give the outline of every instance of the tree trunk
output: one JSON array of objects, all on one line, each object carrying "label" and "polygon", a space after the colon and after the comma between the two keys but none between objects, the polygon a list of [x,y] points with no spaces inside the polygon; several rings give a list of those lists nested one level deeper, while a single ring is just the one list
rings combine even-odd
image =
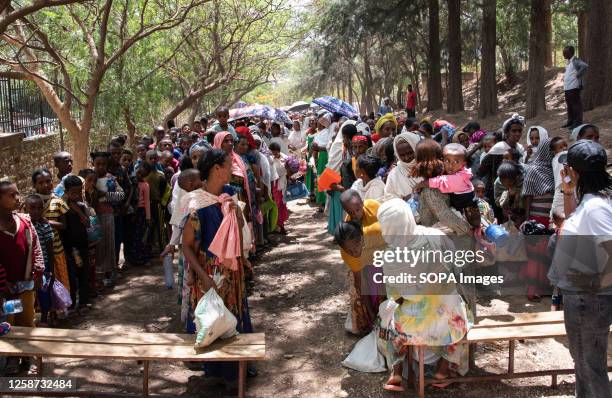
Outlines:
[{"label": "tree trunk", "polygon": [[448,113],[456,113],[464,110],[464,105],[462,89],[462,66],[460,16],[461,18],[461,0],[448,0],[448,38],[449,64],[448,79],[449,83],[447,101]]},{"label": "tree trunk", "polygon": [[428,111],[437,110],[442,108],[442,91],[441,72],[440,49],[439,26],[439,5],[438,0],[428,0],[429,18],[429,32],[428,55],[428,79],[427,84],[428,106]]},{"label": "tree trunk", "polygon": [[608,66],[609,58],[609,41],[602,38],[610,38],[608,14],[609,0],[591,0],[588,19],[588,25],[586,41],[586,56],[589,66],[583,96],[585,110],[589,110],[606,103],[607,99]]},{"label": "tree trunk", "polygon": [[351,63],[349,63],[348,74],[348,100],[351,105],[353,105],[353,99],[354,101],[353,92],[353,83],[352,70]]},{"label": "tree trunk", "polygon": [[530,27],[529,52],[529,61],[527,87],[526,118],[533,118],[546,109],[545,102],[545,92],[544,69],[547,45],[546,44],[546,26],[540,22],[545,17],[547,1],[537,0],[531,0]]},{"label": "tree trunk", "polygon": [[187,122],[191,125],[193,124],[200,110],[201,98],[200,98],[192,105],[190,114]]},{"label": "tree trunk", "polygon": [[124,117],[126,125],[127,132],[128,138],[128,144],[132,151],[136,151],[136,126],[133,119],[129,106],[124,107]]},{"label": "tree trunk", "polygon": [[511,88],[516,84],[517,80],[516,70],[511,58],[504,44],[499,46],[503,65],[504,67],[504,73],[506,80],[507,85]]},{"label": "tree trunk", "polygon": [[496,0],[484,0],[483,5],[482,43],[481,83],[479,101],[480,99],[479,110],[479,117],[484,118],[496,114],[498,109],[496,78]]},{"label": "tree trunk", "polygon": [[547,67],[553,67],[553,40],[552,15],[551,0],[541,0],[543,4],[544,10],[544,17],[545,37],[544,41],[545,45],[545,61],[544,65]]},{"label": "tree trunk", "polygon": [[587,62],[586,45],[586,40],[588,28],[588,15],[586,11],[582,11],[578,13],[578,56]]}]

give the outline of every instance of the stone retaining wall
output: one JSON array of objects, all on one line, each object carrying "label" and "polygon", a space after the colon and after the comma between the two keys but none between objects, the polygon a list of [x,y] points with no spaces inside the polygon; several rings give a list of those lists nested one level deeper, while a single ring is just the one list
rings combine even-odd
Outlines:
[{"label": "stone retaining wall", "polygon": [[31,192],[31,176],[34,169],[41,167],[46,167],[54,173],[53,166],[53,155],[61,149],[60,136],[58,133],[48,134],[26,138],[22,133],[13,133],[11,134],[0,134],[0,179],[8,178],[16,183],[21,193],[26,194]]}]

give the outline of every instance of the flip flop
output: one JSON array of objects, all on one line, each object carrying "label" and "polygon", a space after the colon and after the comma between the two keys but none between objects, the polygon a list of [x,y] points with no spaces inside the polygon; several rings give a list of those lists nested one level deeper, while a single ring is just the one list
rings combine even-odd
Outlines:
[{"label": "flip flop", "polygon": [[386,384],[382,387],[385,391],[396,392],[403,392],[405,391],[403,387],[403,386],[400,385]]}]

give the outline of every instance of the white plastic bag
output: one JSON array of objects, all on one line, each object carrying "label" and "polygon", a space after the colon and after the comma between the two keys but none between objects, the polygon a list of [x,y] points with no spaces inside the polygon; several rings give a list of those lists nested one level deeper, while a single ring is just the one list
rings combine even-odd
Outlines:
[{"label": "white plastic bag", "polygon": [[357,342],[352,351],[342,363],[342,365],[348,368],[363,372],[373,373],[386,371],[385,360],[384,356],[378,351],[377,342],[377,330],[373,330],[372,332]]},{"label": "white plastic bag", "polygon": [[236,329],[237,321],[236,317],[226,308],[221,298],[214,289],[209,289],[198,303],[194,313],[196,328],[196,338],[195,347],[205,347],[211,344],[218,338],[227,338],[237,335]]},{"label": "white plastic bag", "polygon": [[344,326],[345,330],[350,333],[353,333],[353,329],[352,312],[350,308],[349,310],[347,313],[347,314]]},{"label": "white plastic bag", "polygon": [[394,314],[399,305],[397,302],[391,299],[384,300],[379,306],[379,316],[381,320],[381,327],[388,329],[394,329],[395,322],[394,318]]}]

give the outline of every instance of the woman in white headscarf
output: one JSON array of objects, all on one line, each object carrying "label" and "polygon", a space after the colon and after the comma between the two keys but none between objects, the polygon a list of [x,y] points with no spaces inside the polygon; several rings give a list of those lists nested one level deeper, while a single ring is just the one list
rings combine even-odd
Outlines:
[{"label": "woman in white headscarf", "polygon": [[387,178],[385,189],[385,197],[396,197],[406,200],[412,195],[414,186],[421,182],[423,178],[411,176],[411,170],[415,163],[416,146],[420,140],[420,136],[412,132],[404,132],[395,137],[393,144],[397,163],[396,167],[392,169]]},{"label": "woman in white headscarf", "polygon": [[299,151],[301,150],[305,143],[300,122],[296,119],[293,123],[293,127],[288,137],[289,145],[289,149],[292,154],[299,156]]},{"label": "woman in white headscarf", "polygon": [[[387,336],[384,342],[379,340],[379,344],[393,366],[393,373],[386,385],[401,385],[401,367],[402,359],[399,353],[404,352],[406,344],[424,350],[424,363],[429,366],[425,370],[425,375],[442,381],[457,374],[464,375],[468,370],[468,347],[464,344],[459,344],[473,324],[472,316],[465,303],[457,291],[454,283],[419,284],[391,283],[386,282],[385,286],[388,298],[400,304],[394,313],[394,324],[381,326],[384,330],[378,336]],[[417,225],[408,204],[399,198],[394,198],[382,204],[379,208],[377,215],[383,237],[390,249],[427,250],[453,250],[453,245],[440,230]],[[383,271],[384,277],[405,274],[417,275],[422,272],[452,274],[456,272],[452,264],[432,261],[413,264],[403,263],[383,263]]]},{"label": "woman in white headscarf", "polygon": [[533,159],[539,148],[541,143],[545,141],[549,137],[547,130],[541,126],[532,126],[527,129],[528,134],[525,141],[526,143],[526,149],[525,154],[523,158],[523,163],[530,163]]},{"label": "woman in white headscarf", "polygon": [[[331,133],[329,129],[332,122],[331,113],[325,113],[318,119],[319,131],[315,136],[311,148],[316,154],[316,166],[317,176],[320,176],[326,168],[328,161],[328,156],[327,147],[331,140]],[[321,192],[317,191],[315,198],[317,203],[320,207],[321,212],[326,202],[326,192]]]}]

